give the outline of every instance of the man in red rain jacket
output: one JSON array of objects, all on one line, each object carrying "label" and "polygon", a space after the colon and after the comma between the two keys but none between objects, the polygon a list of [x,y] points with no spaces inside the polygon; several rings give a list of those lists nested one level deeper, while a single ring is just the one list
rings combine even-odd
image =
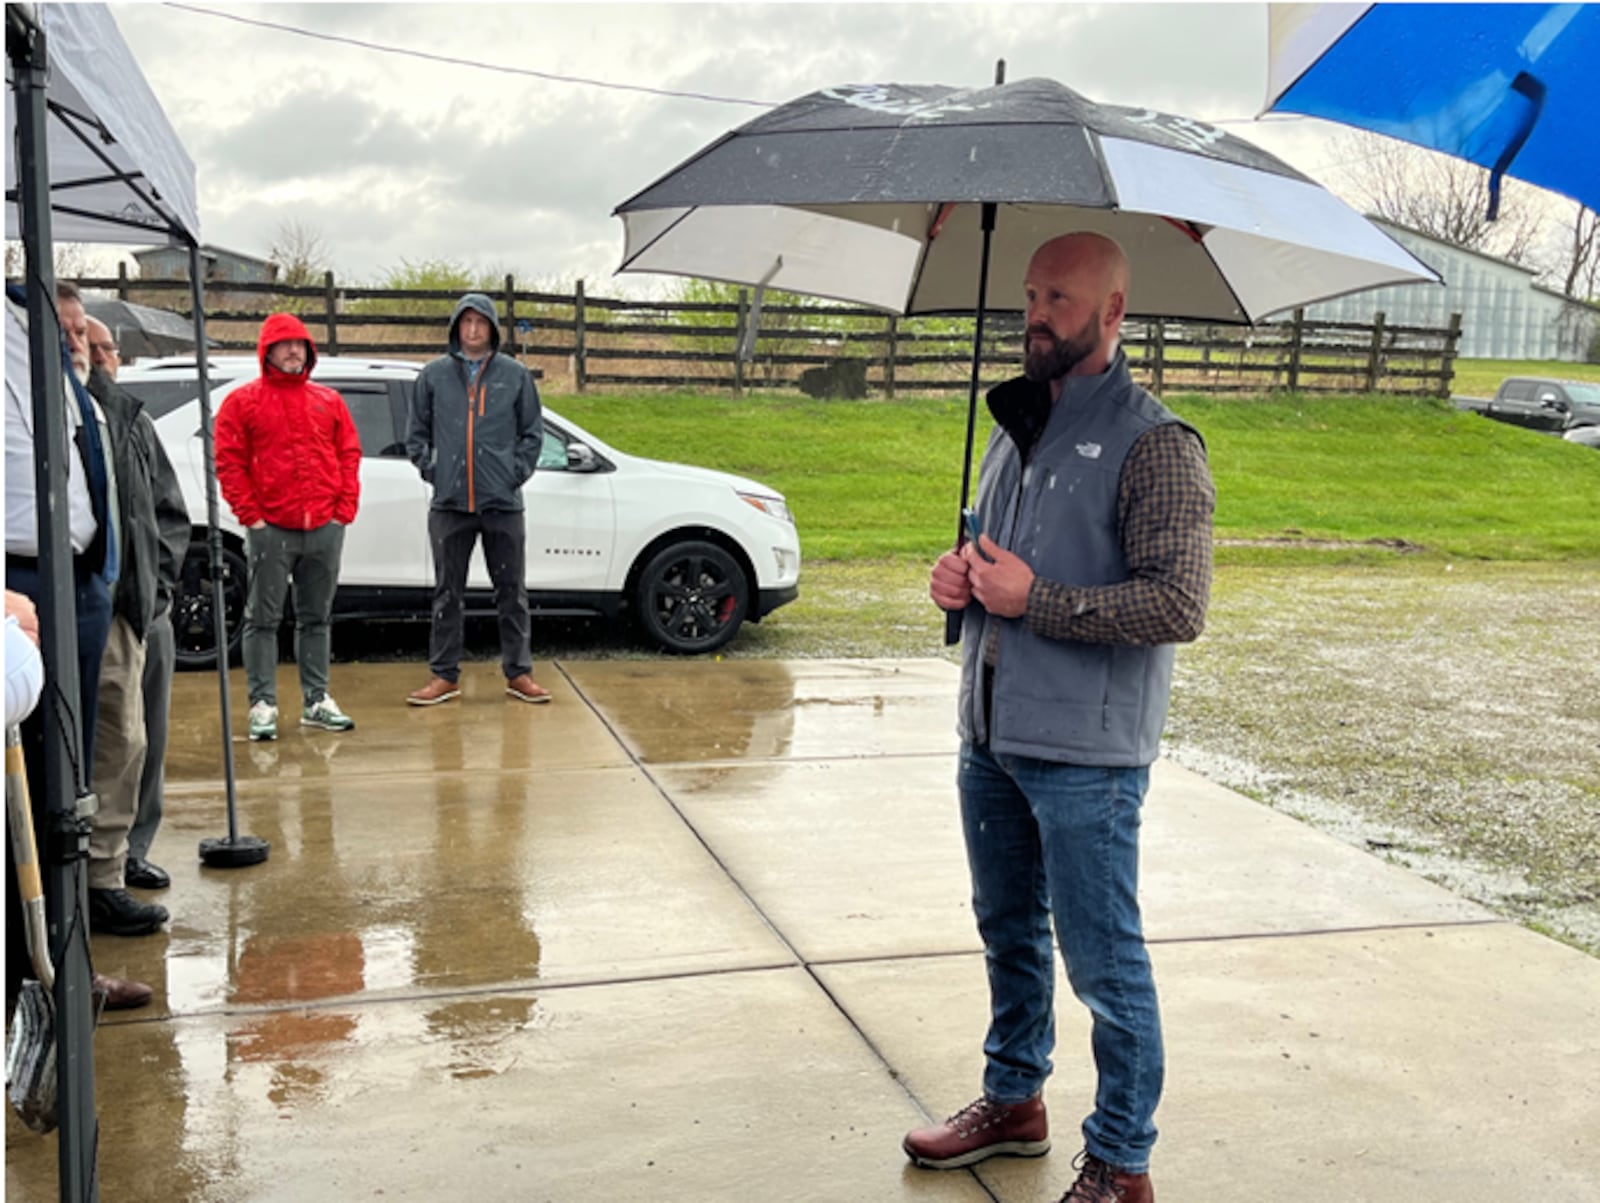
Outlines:
[{"label": "man in red rain jacket", "polygon": [[292,578],[296,621],[295,644],[303,702],[301,725],[342,732],[355,726],[328,694],[331,607],[337,584],[344,532],[357,513],[361,452],[357,431],[341,395],[309,380],[317,351],[303,323],[292,314],[276,313],[265,318],[257,344],[262,376],[231,393],[218,411],[215,426],[215,460],[220,489],[239,522],[247,528],[249,581],[243,636],[243,654],[249,690],[249,735],[252,740],[277,739],[276,665],[278,632],[284,599]]}]

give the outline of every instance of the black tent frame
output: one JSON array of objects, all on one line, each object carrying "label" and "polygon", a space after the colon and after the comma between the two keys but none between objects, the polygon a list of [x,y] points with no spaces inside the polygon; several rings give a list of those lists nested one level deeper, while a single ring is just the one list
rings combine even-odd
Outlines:
[{"label": "black tent frame", "polygon": [[[88,789],[89,767],[83,760],[73,573],[65,506],[50,503],[67,495],[67,450],[61,408],[65,404],[53,265],[52,210],[167,235],[188,248],[207,487],[207,513],[217,647],[226,648],[221,574],[222,556],[212,430],[199,239],[169,209],[141,171],[120,169],[104,148],[116,143],[102,122],[46,97],[49,63],[46,33],[35,4],[6,4],[6,52],[12,68],[17,126],[16,189],[5,198],[19,207],[27,283],[28,333],[41,574],[41,642],[47,686],[41,706],[46,706],[42,865],[45,877],[50,954],[57,969],[55,986],[60,1198],[66,1203],[98,1203],[99,1187],[96,1158],[99,1139],[92,1044],[94,1020],[88,940],[86,856],[94,798]],[[57,188],[50,185],[46,119],[53,114],[105,165],[107,174]],[[72,206],[71,188],[118,181],[165,221],[165,229]],[[230,843],[236,838],[234,778],[226,656],[218,660]]]}]

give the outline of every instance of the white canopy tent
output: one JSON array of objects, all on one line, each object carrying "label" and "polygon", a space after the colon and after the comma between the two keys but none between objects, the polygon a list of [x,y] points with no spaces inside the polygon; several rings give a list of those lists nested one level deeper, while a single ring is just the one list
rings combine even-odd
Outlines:
[{"label": "white canopy tent", "polygon": [[[195,167],[125,43],[107,7],[101,4],[47,4],[37,6],[37,23],[45,34],[48,62],[45,82],[49,189],[54,239],[61,241],[111,242],[138,245],[200,243]],[[5,178],[7,239],[22,237],[17,202],[19,174],[14,77],[17,66],[7,57],[6,125],[9,135]]]},{"label": "white canopy tent", "polygon": [[[104,4],[6,4],[6,235],[24,242],[28,328],[27,340],[7,340],[7,376],[29,378],[39,521],[39,605],[48,694],[41,704],[44,791],[40,864],[46,881],[48,948],[55,970],[54,1004],[60,1199],[92,1203],[99,1197],[93,1058],[93,1011],[84,898],[88,773],[83,762],[73,572],[65,520],[68,446],[63,430],[64,387],[52,265],[54,240],[188,246],[201,400],[207,397],[203,303],[198,258],[200,236],[194,167]],[[221,676],[230,840],[234,815],[231,749],[227,744],[226,665]],[[216,500],[206,413],[209,521],[214,531]]]}]

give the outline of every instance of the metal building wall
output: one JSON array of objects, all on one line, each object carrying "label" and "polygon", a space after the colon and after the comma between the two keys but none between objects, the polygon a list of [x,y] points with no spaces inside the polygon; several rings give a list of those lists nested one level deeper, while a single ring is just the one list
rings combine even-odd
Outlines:
[{"label": "metal building wall", "polygon": [[1377,219],[1375,223],[1444,277],[1444,287],[1418,285],[1372,290],[1307,307],[1308,319],[1367,322],[1381,310],[1390,324],[1446,327],[1453,312],[1462,313],[1462,335],[1458,353],[1468,358],[1584,360],[1599,325],[1594,311],[1533,285],[1534,271],[1445,244]]}]

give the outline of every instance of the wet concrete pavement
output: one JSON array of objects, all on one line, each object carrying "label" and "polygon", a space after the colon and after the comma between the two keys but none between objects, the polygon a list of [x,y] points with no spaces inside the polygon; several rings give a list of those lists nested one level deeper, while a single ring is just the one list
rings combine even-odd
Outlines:
[{"label": "wet concrete pavement", "polygon": [[[185,673],[176,682],[166,821],[151,858],[172,871],[170,930],[150,938],[94,938],[96,968],[156,986],[152,1008],[105,1017],[96,1039],[102,1197],[110,1203],[355,1200],[993,1200],[1040,1203],[1064,1192],[1090,1094],[1086,1022],[1062,983],[1056,1073],[1047,1090],[1056,1144],[1050,1156],[939,1174],[908,1167],[898,1145],[905,1129],[964,1105],[978,1090],[986,999],[955,806],[954,665],[935,661],[562,662],[535,666],[556,701],[536,708],[506,698],[494,664],[470,665],[461,702],[420,710],[401,703],[423,674],[415,664],[335,665],[331,689],[359,726],[341,735],[284,724],[277,744],[234,743],[240,830],[272,841],[267,864],[228,872],[199,867],[197,841],[226,833],[216,676]],[[1146,807],[1143,894],[1167,1028],[1169,1075],[1154,1169],[1162,1203],[1218,1199],[1443,1203],[1490,1197],[1600,1201],[1600,962],[1499,919],[1417,877],[1162,761]],[[7,1117],[7,1199],[55,1199],[55,1145]],[[235,729],[244,730],[242,680],[233,673]],[[282,666],[280,697],[295,695],[293,666]]]}]

